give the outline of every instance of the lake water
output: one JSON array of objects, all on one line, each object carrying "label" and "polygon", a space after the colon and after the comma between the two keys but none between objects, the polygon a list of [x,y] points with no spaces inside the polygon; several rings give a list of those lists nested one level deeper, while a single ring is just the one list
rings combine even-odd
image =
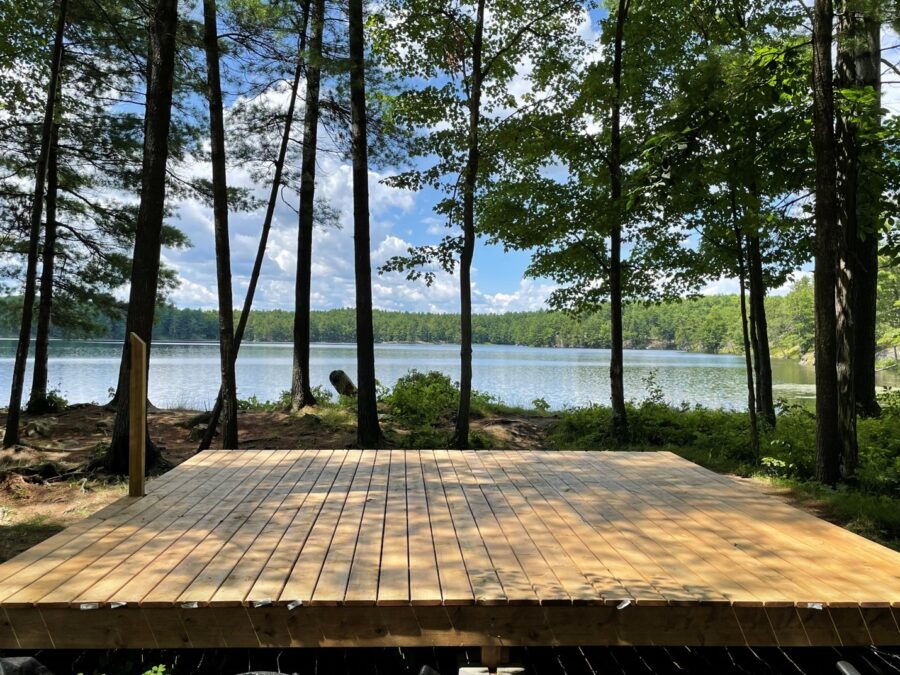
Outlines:
[{"label": "lake water", "polygon": [[[529,406],[535,398],[543,398],[555,409],[609,401],[608,350],[541,348],[479,345],[475,347],[473,386],[513,405]],[[625,350],[625,393],[629,399],[642,400],[647,394],[646,378],[653,372],[657,384],[671,403],[687,402],[711,407],[742,408],[747,405],[743,356],[697,354],[672,351]],[[213,402],[219,386],[218,345],[211,343],[159,343],[152,346],[148,397],[157,406],[207,407]],[[122,343],[52,340],[48,383],[71,402],[106,402],[109,388],[115,386]],[[255,395],[261,400],[273,399],[290,386],[292,350],[289,344],[247,343],[241,349],[237,365],[239,398]],[[454,345],[376,344],[376,374],[381,383],[390,386],[411,369],[443,371],[456,381],[459,375],[459,347]],[[342,368],[355,380],[355,347],[344,344],[314,344],[311,353],[311,370],[313,382],[328,387],[328,373]],[[774,360],[775,396],[799,400],[814,398],[814,369],[792,361]],[[7,404],[16,340],[0,339],[0,402]],[[900,377],[890,371],[881,374],[881,385],[900,386]],[[30,363],[26,383],[31,381]]]}]

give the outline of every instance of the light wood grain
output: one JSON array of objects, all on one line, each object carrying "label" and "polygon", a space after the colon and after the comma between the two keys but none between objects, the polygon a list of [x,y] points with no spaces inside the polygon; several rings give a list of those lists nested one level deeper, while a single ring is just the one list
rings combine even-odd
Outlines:
[{"label": "light wood grain", "polygon": [[203,452],[149,484],[142,499],[125,498],[0,566],[1,648],[41,648],[55,645],[75,648],[160,647],[448,645],[499,646],[518,644],[890,644],[900,642],[900,555],[798,510],[744,483],[706,471],[670,453],[401,450],[248,450]]}]

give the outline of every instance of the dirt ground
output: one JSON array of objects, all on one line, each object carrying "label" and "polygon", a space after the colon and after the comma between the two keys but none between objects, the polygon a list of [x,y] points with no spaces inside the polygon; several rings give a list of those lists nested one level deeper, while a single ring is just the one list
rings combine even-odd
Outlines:
[{"label": "dirt ground", "polygon": [[[22,445],[0,451],[0,563],[96,511],[125,494],[126,484],[123,478],[87,472],[86,468],[95,457],[103,453],[111,438],[115,412],[96,405],[76,405],[59,414],[23,417]],[[322,409],[305,415],[277,412],[241,411],[239,420],[241,448],[348,448],[356,441],[353,419],[347,412],[337,409]],[[150,412],[148,419],[150,435],[169,464],[176,465],[193,455],[197,449],[202,413],[188,410],[159,410]],[[506,416],[473,420],[472,429],[490,437],[496,446],[534,449],[544,447],[544,431],[553,418]],[[0,423],[5,423],[5,415],[0,412]]]}]

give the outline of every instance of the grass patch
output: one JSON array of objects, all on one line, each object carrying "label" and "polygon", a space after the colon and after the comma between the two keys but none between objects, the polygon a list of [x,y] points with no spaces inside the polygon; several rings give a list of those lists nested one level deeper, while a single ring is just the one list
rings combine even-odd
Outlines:
[{"label": "grass patch", "polygon": [[532,403],[532,408],[509,405],[492,395],[484,392],[473,391],[471,403],[471,417],[476,419],[501,415],[516,415],[538,417],[551,416],[550,407],[544,398],[535,399]]},{"label": "grass patch", "polygon": [[345,430],[356,425],[356,420],[355,413],[346,408],[339,407],[335,405],[328,405],[328,406],[317,408],[315,413],[319,418],[326,429],[330,431],[338,431]]}]

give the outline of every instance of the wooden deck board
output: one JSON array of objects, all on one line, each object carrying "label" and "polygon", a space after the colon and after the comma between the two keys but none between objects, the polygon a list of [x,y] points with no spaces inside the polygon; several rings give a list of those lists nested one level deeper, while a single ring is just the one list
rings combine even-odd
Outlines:
[{"label": "wooden deck board", "polygon": [[346,605],[374,605],[377,595],[387,496],[388,480],[390,468],[390,452],[380,452],[376,454],[374,467],[365,504],[359,536],[351,565],[351,570],[344,599]]},{"label": "wooden deck board", "polygon": [[291,523],[305,502],[316,482],[322,474],[332,453],[329,449],[309,452],[310,462],[303,474],[259,535],[256,541],[242,553],[240,559],[216,590],[209,603],[211,605],[227,607],[241,606],[247,599],[251,589],[269,562]]},{"label": "wooden deck board", "polygon": [[[121,499],[92,516],[29,549],[0,567],[0,580],[5,582],[0,593],[0,598],[4,599],[54,568],[66,560],[87,548],[94,542],[128,524],[132,528],[142,525],[151,520],[154,509],[163,499],[191,489],[185,486],[192,473],[199,473],[198,479],[206,483],[204,472],[213,473],[221,469],[208,457],[201,456],[188,468],[177,467],[171,480],[161,481],[151,484],[152,488],[145,497],[137,500]],[[240,457],[234,456],[234,462],[240,461]]]},{"label": "wooden deck board", "polygon": [[[305,604],[310,602],[333,541],[340,519],[351,493],[352,486],[362,459],[362,451],[355,450],[348,453],[328,494],[310,533],[302,547],[292,570],[284,570],[289,573],[281,596],[282,600],[299,601]],[[286,547],[293,547],[293,542],[281,542]]]},{"label": "wooden deck board", "polygon": [[900,555],[765,495],[752,486],[709,472],[670,453],[640,453],[405,450],[205,451],[149,484],[146,498],[123,499],[0,566],[0,647],[304,646],[586,644],[900,644]]},{"label": "wooden deck board", "polygon": [[376,603],[383,606],[402,605],[409,603],[409,547],[406,476],[406,452],[401,450],[390,450],[391,460],[388,483],[388,488],[379,572],[379,582]]}]

